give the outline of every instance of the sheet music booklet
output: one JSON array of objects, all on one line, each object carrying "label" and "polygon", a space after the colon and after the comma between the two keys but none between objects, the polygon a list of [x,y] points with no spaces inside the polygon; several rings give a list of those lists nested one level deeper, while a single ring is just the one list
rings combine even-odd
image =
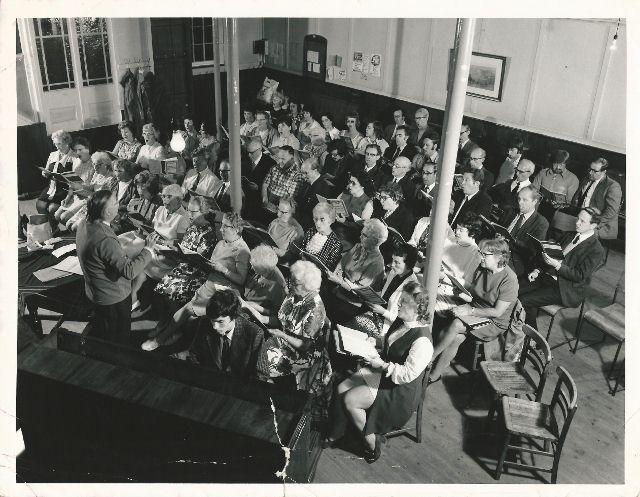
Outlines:
[{"label": "sheet music booklet", "polygon": [[349,355],[367,359],[371,357],[376,357],[379,355],[373,344],[367,340],[368,336],[364,333],[338,324],[337,329],[338,341],[337,346],[338,352]]}]

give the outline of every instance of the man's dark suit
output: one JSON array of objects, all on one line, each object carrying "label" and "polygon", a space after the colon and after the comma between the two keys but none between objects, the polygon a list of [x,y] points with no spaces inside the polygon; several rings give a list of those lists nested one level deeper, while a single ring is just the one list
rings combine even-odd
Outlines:
[{"label": "man's dark suit", "polygon": [[477,147],[477,144],[471,140],[468,140],[462,148],[458,147],[457,158],[457,163],[463,166],[467,165],[469,161],[468,160],[472,150]]},{"label": "man's dark suit", "polygon": [[243,165],[243,175],[258,186],[258,192],[260,192],[262,185],[267,174],[276,163],[274,159],[263,153],[260,158],[257,164],[254,164],[250,157]]},{"label": "man's dark suit", "polygon": [[451,196],[455,203],[453,212],[450,216],[450,223],[452,228],[455,228],[457,224],[464,216],[466,212],[472,212],[478,215],[482,215],[488,218],[490,217],[492,206],[492,200],[484,191],[480,190],[475,195],[465,202],[457,216],[453,219],[465,196],[462,190],[456,192]]},{"label": "man's dark suit", "polygon": [[[597,185],[590,200],[590,206],[598,208],[602,214],[602,219],[598,226],[597,231],[598,236],[602,239],[616,239],[618,232],[618,218],[622,197],[622,192],[620,184],[606,175]],[[581,202],[585,189],[589,183],[589,179],[585,179],[581,183],[572,200],[571,204],[575,207],[581,207]]]},{"label": "man's dark suit", "polygon": [[362,172],[370,179],[373,185],[376,192],[387,180],[390,175],[390,168],[386,164],[382,164],[382,161],[379,160],[375,166],[371,169],[369,171],[365,171],[365,164],[366,163],[362,162],[354,168],[354,173]]},{"label": "man's dark suit", "polygon": [[381,209],[374,209],[373,217],[383,220],[387,225],[393,228],[401,234],[405,241],[410,239],[415,225],[413,215],[404,205],[400,204],[396,210],[391,215],[385,219],[383,219],[384,211]]},{"label": "man's dark suit", "polygon": [[311,184],[305,182],[296,198],[297,205],[295,217],[305,230],[313,225],[313,219],[312,210],[319,203],[316,195],[320,195],[326,198],[332,198],[333,188],[324,177],[320,176]]},{"label": "man's dark suit", "polygon": [[495,204],[497,204],[500,209],[503,213],[498,222],[504,226],[508,226],[511,218],[513,220],[513,214],[519,212],[517,191],[515,192],[511,191],[512,180],[508,180],[508,181],[495,185],[487,190],[487,192]]},{"label": "man's dark suit", "polygon": [[[521,227],[516,230],[515,227],[511,234],[515,241],[511,245],[511,256],[510,265],[518,277],[532,270],[533,259],[536,254],[536,249],[532,242],[530,235],[540,240],[545,240],[549,224],[547,220],[541,215],[538,212],[534,211],[529,218],[525,220]],[[520,214],[519,212],[510,216],[504,225],[507,229]]]},{"label": "man's dark suit", "polygon": [[[415,196],[417,186],[415,182],[413,182],[409,173],[408,172],[405,176],[396,183],[401,189],[403,193],[404,199],[404,203],[408,208],[413,209],[413,204]],[[387,176],[384,181],[382,185],[387,185],[394,184],[394,176]]]},{"label": "man's dark suit", "polygon": [[189,350],[190,354],[194,356],[197,362],[202,365],[222,372],[222,365],[221,360],[227,364],[226,370],[235,376],[246,378],[254,376],[258,357],[264,338],[262,329],[242,316],[237,316],[228,354],[230,356],[222,358],[221,349],[223,345],[223,337],[211,329],[210,321],[206,318],[200,318],[196,335]]},{"label": "man's dark suit", "polygon": [[425,130],[420,130],[417,128],[413,128],[411,131],[408,143],[420,147],[420,141],[425,135],[427,135],[433,131],[431,127],[428,126]]},{"label": "man's dark suit", "polygon": [[407,157],[411,161],[417,153],[415,146],[409,143],[408,143],[396,157],[397,146],[395,144],[388,147],[383,155],[384,158],[391,162],[396,158],[400,156],[403,157]]},{"label": "man's dark suit", "polygon": [[[384,129],[384,137],[386,141],[390,144],[395,142],[395,138],[394,133],[397,125],[394,123],[387,125]],[[406,124],[403,125],[406,126]]]},{"label": "man's dark suit", "polygon": [[[592,275],[596,268],[602,263],[604,256],[604,250],[597,237],[593,235],[580,243],[567,254],[558,271],[550,270],[558,276],[557,282],[547,274],[541,272],[537,279],[531,284],[521,285],[519,298],[526,311],[526,322],[535,328],[538,308],[550,304],[557,304],[566,307],[577,307],[583,300]],[[560,243],[563,249],[575,238],[576,232],[565,234]]]}]

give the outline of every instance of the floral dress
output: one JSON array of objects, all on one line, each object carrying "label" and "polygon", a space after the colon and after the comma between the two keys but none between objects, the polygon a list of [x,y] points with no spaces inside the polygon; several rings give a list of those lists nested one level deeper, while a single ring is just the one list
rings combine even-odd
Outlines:
[{"label": "floral dress", "polygon": [[[261,377],[274,378],[289,375],[294,375],[298,389],[313,392],[318,392],[328,385],[331,375],[331,370],[322,332],[326,317],[324,305],[318,293],[311,293],[298,301],[294,295],[289,295],[284,301],[278,313],[278,317],[282,325],[282,330],[287,334],[313,340],[315,344],[306,352],[298,351],[282,338],[272,336],[265,341],[258,362],[258,372]],[[317,362],[319,367],[313,367]]]},{"label": "floral dress", "polygon": [[126,159],[130,161],[135,161],[142,146],[142,145],[137,139],[132,142],[128,142],[122,139],[117,142],[115,149],[117,150],[116,154],[118,158]]},{"label": "floral dress", "polygon": [[[208,273],[188,263],[181,262],[157,284],[155,290],[158,294],[166,296],[171,300],[179,304],[183,305],[192,299],[196,291],[207,279]],[[196,251],[208,259],[210,258],[217,240],[214,227],[208,222],[203,225],[193,225],[188,228],[181,243],[182,246],[190,250]]]}]

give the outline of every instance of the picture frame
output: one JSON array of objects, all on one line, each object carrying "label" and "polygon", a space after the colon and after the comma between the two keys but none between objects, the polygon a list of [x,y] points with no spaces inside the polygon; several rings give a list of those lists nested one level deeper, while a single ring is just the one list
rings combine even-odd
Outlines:
[{"label": "picture frame", "polygon": [[[467,90],[466,94],[475,97],[495,101],[502,101],[506,63],[507,57],[496,55],[477,52],[472,52],[470,66]],[[449,65],[449,78],[453,77],[453,50],[450,50]]]}]

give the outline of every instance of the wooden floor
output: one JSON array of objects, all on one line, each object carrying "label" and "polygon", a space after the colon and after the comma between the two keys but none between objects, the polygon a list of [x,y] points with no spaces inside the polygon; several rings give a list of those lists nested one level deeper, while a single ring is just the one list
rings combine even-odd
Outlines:
[{"label": "wooden floor", "polygon": [[[380,460],[371,466],[352,452],[338,448],[323,450],[313,483],[495,483],[493,476],[502,441],[502,435],[498,426],[485,423],[489,397],[484,388],[476,388],[471,398],[472,376],[461,374],[466,371],[463,366],[446,371],[442,381],[429,387],[423,415],[423,441],[420,445],[405,437],[392,438],[384,445]],[[578,409],[567,438],[560,464],[558,483],[624,484],[624,419],[625,391],[620,391],[613,397],[609,395],[606,374],[615,353],[615,344],[609,341],[603,344],[587,346],[583,343],[575,356],[566,343],[553,351],[555,364],[564,366],[574,378],[578,389]],[[593,278],[590,300],[600,306],[610,304],[615,286],[624,268],[624,254],[612,251],[606,266],[599,270]],[[555,321],[550,340],[552,346],[573,336],[578,314],[578,309],[563,312]],[[510,468],[498,483],[541,483],[546,474],[518,473]],[[583,339],[589,342],[602,336],[587,325],[583,331]],[[55,323],[57,316],[47,317],[43,311],[43,327],[46,333]],[[542,314],[538,321],[540,330],[545,335],[550,318]],[[64,327],[81,332],[85,323],[66,322]],[[148,321],[133,322],[133,329],[147,329],[154,325]],[[556,376],[551,374],[544,399],[549,400]]]}]

